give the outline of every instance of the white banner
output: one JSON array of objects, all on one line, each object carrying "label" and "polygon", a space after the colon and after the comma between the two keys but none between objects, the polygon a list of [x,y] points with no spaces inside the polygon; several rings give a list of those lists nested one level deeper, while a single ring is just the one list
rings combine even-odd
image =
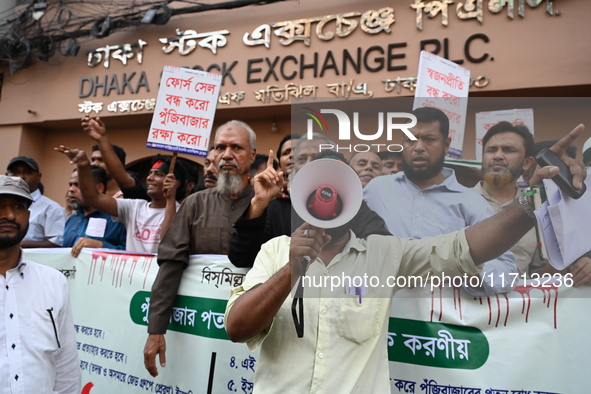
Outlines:
[{"label": "white banner", "polygon": [[205,157],[208,152],[210,136],[213,125],[214,117],[220,91],[222,75],[195,70],[170,66],[165,66],[161,78],[158,96],[147,141],[147,147],[201,156]]},{"label": "white banner", "polygon": [[534,116],[533,109],[529,108],[530,109],[515,109],[498,111],[480,112],[476,113],[476,119],[475,123],[476,131],[476,141],[475,143],[476,159],[480,161],[482,160],[482,148],[483,150],[482,140],[487,131],[493,126],[501,121],[506,121],[514,125],[526,125],[533,136],[534,134]]},{"label": "white banner", "polygon": [[166,337],[166,368],[157,363],[159,374],[156,378],[150,376],[143,365],[143,350],[147,337],[147,320],[151,287],[158,270],[156,256],[100,250],[83,249],[78,258],[71,257],[68,249],[29,250],[24,251],[27,259],[48,265],[60,270],[67,276],[77,338],[84,394],[142,393],[146,392],[175,394],[190,393],[223,393],[228,392],[251,393],[258,354],[250,352],[245,345],[235,344],[228,340],[223,323],[223,316],[231,288],[241,283],[247,270],[233,267],[226,256],[193,256],[183,276]]},{"label": "white banner", "polygon": [[421,107],[434,107],[443,111],[447,116],[450,122],[449,135],[451,142],[448,154],[453,157],[462,158],[462,153],[467,111],[467,100],[470,82],[470,70],[427,51],[421,51],[417,76],[417,81],[413,109]]},{"label": "white banner", "polygon": [[[585,393],[588,389],[588,369],[591,362],[591,338],[584,327],[591,327],[591,287],[571,288],[569,283],[559,285],[545,278],[523,286],[522,282],[511,293],[475,299],[463,290],[418,288],[400,290],[394,299],[390,321],[388,343],[392,393],[457,393],[466,394]],[[146,328],[151,286],[157,271],[156,256],[84,249],[78,258],[71,258],[68,249],[25,250],[26,258],[61,270],[68,279],[81,364],[84,394],[139,393],[252,393],[258,353],[250,353],[245,345],[231,343],[226,336],[222,319],[230,288],[242,282],[246,269],[235,268],[224,256],[200,256],[192,258],[183,278],[167,335],[167,367],[159,368],[159,376],[152,379],[143,366],[143,349],[147,336]]]},{"label": "white banner", "polygon": [[[418,288],[401,290],[394,299],[390,323],[389,349],[390,371],[392,393],[423,393],[502,394],[585,393],[589,391],[588,367],[591,360],[591,339],[585,329],[591,322],[591,316],[588,312],[591,305],[591,286],[577,288],[552,284],[548,279],[530,282],[528,286],[519,285],[510,293],[475,299],[463,290]],[[399,363],[392,359],[404,360]]]}]

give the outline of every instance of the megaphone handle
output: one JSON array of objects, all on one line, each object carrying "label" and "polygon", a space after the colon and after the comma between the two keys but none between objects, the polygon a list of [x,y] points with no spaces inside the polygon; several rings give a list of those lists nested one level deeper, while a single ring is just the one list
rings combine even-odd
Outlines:
[{"label": "megaphone handle", "polygon": [[[309,256],[303,256],[301,260],[301,276],[298,283],[292,304],[292,315],[294,322],[294,324],[298,338],[302,338],[304,335],[304,323],[303,300],[303,278],[306,273],[306,269],[311,259]],[[299,309],[299,314],[300,318],[298,320],[298,314],[296,309]],[[299,308],[297,307],[299,302]]]}]

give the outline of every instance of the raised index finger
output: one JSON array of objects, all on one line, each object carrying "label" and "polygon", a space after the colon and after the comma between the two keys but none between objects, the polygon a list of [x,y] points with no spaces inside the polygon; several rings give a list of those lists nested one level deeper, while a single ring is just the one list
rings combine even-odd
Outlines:
[{"label": "raised index finger", "polygon": [[274,159],[274,155],[273,150],[270,150],[269,153],[269,157],[267,163],[267,168],[271,167],[272,169],[273,167]]},{"label": "raised index finger", "polygon": [[585,128],[583,124],[580,124],[574,128],[574,129],[564,136],[559,140],[551,147],[549,149],[559,157],[562,157],[566,151],[566,150],[576,139],[584,130]]}]

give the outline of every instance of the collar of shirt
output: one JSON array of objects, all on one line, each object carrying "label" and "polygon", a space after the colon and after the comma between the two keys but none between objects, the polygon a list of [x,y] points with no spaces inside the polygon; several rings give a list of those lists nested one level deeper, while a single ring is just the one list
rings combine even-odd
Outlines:
[{"label": "collar of shirt", "polygon": [[[458,183],[454,170],[446,167],[442,168],[442,173],[445,178],[443,182],[439,184],[431,186],[421,191],[428,191],[435,190],[441,188],[445,188],[453,192],[462,192],[464,187]],[[400,182],[407,182],[414,186],[419,191],[419,187],[414,184],[406,175],[403,171],[402,171],[394,175],[394,180]]]},{"label": "collar of shirt", "polygon": [[[342,251],[335,255],[332,261],[325,268],[331,267],[338,263],[343,257],[349,254],[352,249],[353,249],[359,252],[362,252],[366,250],[365,244],[360,241],[352,230],[349,230],[350,238],[343,248]],[[314,263],[318,262],[320,260],[316,260]],[[320,263],[323,264],[325,263]]]},{"label": "collar of shirt", "polygon": [[241,199],[250,194],[252,190],[252,185],[251,187],[250,181],[247,186],[241,190],[239,194],[237,199]]},{"label": "collar of shirt", "polygon": [[22,274],[24,274],[24,271],[27,264],[25,258],[24,260],[24,255],[22,249],[21,250],[21,251],[18,264],[17,265],[15,268]]},{"label": "collar of shirt", "polygon": [[42,196],[40,189],[35,190],[35,191],[30,193],[31,195],[31,196],[35,202]]},{"label": "collar of shirt", "polygon": [[510,200],[504,204],[500,204],[495,198],[490,195],[482,185],[484,181],[480,180],[473,188],[473,189],[483,196],[487,201],[491,201],[503,207],[504,207],[511,204],[516,198],[518,198],[522,191],[518,186],[516,190],[514,197]]},{"label": "collar of shirt", "polygon": [[339,254],[340,255],[346,255],[353,249],[360,252],[367,250],[365,244],[360,241],[352,230],[349,231],[350,235],[350,239]]},{"label": "collar of shirt", "polygon": [[84,210],[83,208],[82,208],[75,213],[82,215],[84,217],[89,217],[97,213],[100,213],[100,211],[95,209],[91,212],[87,214]]}]

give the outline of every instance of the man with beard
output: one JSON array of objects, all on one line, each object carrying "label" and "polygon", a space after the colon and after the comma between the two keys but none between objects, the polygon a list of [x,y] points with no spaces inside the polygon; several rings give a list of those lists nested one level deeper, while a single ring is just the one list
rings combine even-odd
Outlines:
[{"label": "man with beard", "polygon": [[34,200],[25,181],[18,177],[0,176],[0,309],[2,313],[0,320],[0,390],[4,393],[31,393],[48,394],[52,393],[79,394],[81,387],[81,379],[74,327],[65,276],[55,269],[26,260],[21,249],[21,243],[29,227],[30,207]]},{"label": "man with beard", "polygon": [[[71,255],[76,258],[83,248],[103,248],[125,250],[126,246],[126,230],[124,225],[119,222],[114,222],[110,216],[89,206],[84,205],[78,182],[78,172],[76,168],[71,175],[69,185],[68,196],[70,200],[70,206],[74,212],[68,219],[65,226],[63,247],[71,247]],[[107,180],[107,176],[105,170],[98,166],[93,165],[91,168],[92,175],[96,188],[99,193],[105,194]]]},{"label": "man with beard", "polygon": [[22,248],[48,248],[61,247],[63,240],[63,234],[66,217],[62,207],[56,202],[50,199],[42,194],[41,179],[42,175],[40,171],[37,163],[34,159],[24,156],[19,156],[10,160],[7,169],[6,175],[11,176],[17,176],[23,179],[27,184],[35,201],[30,209],[29,230],[22,243]]},{"label": "man with beard", "polygon": [[228,122],[217,129],[214,142],[214,158],[219,170],[217,186],[191,195],[184,201],[171,224],[158,249],[158,258],[159,270],[152,288],[148,329],[149,334],[144,350],[145,367],[152,376],[157,376],[156,355],[159,356],[161,367],[165,366],[165,356],[166,344],[164,335],[168,326],[173,306],[184,270],[188,264],[190,254],[228,254],[229,241],[232,225],[246,208],[254,194],[249,181],[249,168],[253,161],[256,153],[256,134],[247,124],[234,120]]},{"label": "man with beard", "polygon": [[[400,289],[383,283],[391,276],[455,276],[474,275],[482,269],[482,264],[506,250],[534,225],[531,201],[526,195],[504,211],[470,227],[447,234],[415,240],[389,236],[370,236],[365,240],[357,238],[354,232],[330,232],[304,223],[289,237],[278,237],[265,244],[241,285],[233,289],[226,308],[225,327],[231,341],[245,342],[252,351],[260,348],[254,382],[254,393],[389,393],[390,387],[387,341],[390,309],[393,295]],[[303,338],[297,336],[292,317],[292,287],[298,280],[306,283],[302,302],[305,321]],[[365,281],[368,290],[363,297],[350,291],[352,280],[345,280],[356,276],[361,278],[375,274],[380,281]],[[586,173],[581,165],[570,161],[574,187],[581,188]],[[561,157],[565,147],[583,131],[582,124],[566,136],[553,150]],[[546,167],[536,171],[532,184],[558,173],[558,167]],[[299,279],[304,263],[307,277],[330,278],[327,285],[310,284],[316,282]],[[343,278],[340,284],[333,282],[335,278]]]},{"label": "man with beard", "polygon": [[292,171],[294,167],[294,158],[295,146],[301,137],[299,134],[293,133],[285,136],[280,142],[277,152],[279,161],[279,165],[280,169],[283,173],[284,179],[286,181],[284,184],[284,193],[287,189],[287,180]]},{"label": "man with beard", "polygon": [[[478,194],[458,183],[453,170],[442,166],[451,141],[449,134],[449,121],[445,113],[438,109],[429,107],[416,108],[412,113],[418,118],[416,126],[409,129],[417,139],[413,140],[405,135],[403,139],[403,171],[393,175],[381,176],[375,179],[364,188],[364,198],[370,208],[384,219],[388,228],[393,235],[418,239],[456,231],[475,224],[493,215],[493,210]],[[510,283],[501,280],[503,275],[507,278],[517,271],[513,254],[507,251],[498,258],[485,264],[481,276],[483,284],[482,288],[472,288],[465,286],[466,290],[477,296],[505,292],[511,289]]]},{"label": "man with beard", "polygon": [[[472,189],[482,195],[496,213],[509,206],[514,200],[519,198],[522,192],[516,182],[523,172],[527,172],[535,162],[533,155],[534,147],[534,139],[527,127],[522,125],[514,126],[510,122],[502,121],[491,127],[483,138],[482,175],[483,179]],[[535,230],[531,229],[525,236],[509,250],[514,253],[519,274],[529,273],[529,267],[536,250],[536,239]]]}]

